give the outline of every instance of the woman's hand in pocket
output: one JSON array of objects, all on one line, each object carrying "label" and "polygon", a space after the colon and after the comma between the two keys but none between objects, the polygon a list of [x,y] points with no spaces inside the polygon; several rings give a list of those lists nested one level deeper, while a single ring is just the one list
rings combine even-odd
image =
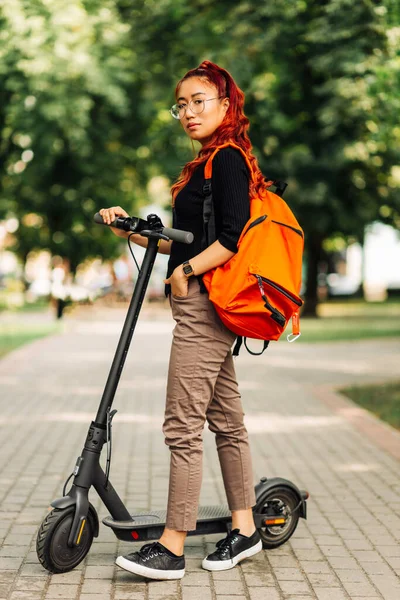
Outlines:
[{"label": "woman's hand in pocket", "polygon": [[171,292],[173,296],[180,297],[186,297],[188,294],[188,279],[183,271],[182,265],[179,265],[173,272],[169,278],[164,280],[165,284],[171,284]]}]

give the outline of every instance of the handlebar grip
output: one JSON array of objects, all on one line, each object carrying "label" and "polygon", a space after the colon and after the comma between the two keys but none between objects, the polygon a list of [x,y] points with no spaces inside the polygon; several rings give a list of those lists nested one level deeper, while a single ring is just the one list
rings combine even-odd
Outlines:
[{"label": "handlebar grip", "polygon": [[[140,233],[143,231],[149,232],[149,226],[147,222],[138,218],[134,217],[125,219],[117,218],[108,226],[114,227],[128,231]],[[163,227],[162,230],[158,229],[162,234],[174,241],[182,243],[189,244],[193,242],[194,236],[192,232],[185,231],[167,227]],[[100,213],[98,211],[94,216],[94,221],[99,224],[106,225]],[[126,226],[122,226],[124,222],[126,222]]]},{"label": "handlebar grip", "polygon": [[168,237],[172,240],[178,242],[188,244],[192,243],[194,239],[194,236],[192,232],[165,227],[162,229],[162,233]]},{"label": "handlebar grip", "polygon": [[[98,211],[94,216],[94,220],[97,224],[101,224],[106,225],[102,217]],[[117,220],[114,220],[109,226],[113,226],[116,227]],[[108,227],[108,223],[107,225]]]}]

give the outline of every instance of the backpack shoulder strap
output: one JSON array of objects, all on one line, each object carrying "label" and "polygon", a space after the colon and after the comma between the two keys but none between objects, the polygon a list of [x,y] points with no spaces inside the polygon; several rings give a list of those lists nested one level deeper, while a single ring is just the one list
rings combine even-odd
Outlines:
[{"label": "backpack shoulder strap", "polygon": [[249,170],[250,176],[252,173],[252,168],[249,160],[244,150],[237,145],[232,142],[228,142],[216,148],[207,160],[204,171],[204,175],[206,180],[211,180],[212,176],[212,163],[213,159],[218,152],[222,149],[227,147],[231,147],[237,149],[242,155],[244,159]]},{"label": "backpack shoulder strap", "polygon": [[227,147],[231,147],[239,150],[243,157],[249,170],[250,177],[252,177],[252,168],[249,160],[245,152],[238,146],[232,142],[228,142],[215,149],[208,159],[205,166],[204,173],[203,195],[205,197],[203,205],[203,236],[201,244],[202,251],[203,250],[216,240],[216,232],[214,208],[212,197],[212,188],[211,184],[212,174],[212,161],[216,154],[222,149]]}]

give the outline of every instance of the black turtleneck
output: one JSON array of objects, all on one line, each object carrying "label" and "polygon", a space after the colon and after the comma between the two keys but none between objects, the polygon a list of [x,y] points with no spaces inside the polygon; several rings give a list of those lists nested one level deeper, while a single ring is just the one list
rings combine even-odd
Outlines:
[{"label": "black turtleneck", "polygon": [[[249,172],[244,159],[240,152],[233,148],[228,147],[220,150],[213,159],[212,170],[212,192],[214,208],[217,240],[230,251],[237,252],[237,243],[244,226],[250,217],[249,192]],[[202,250],[201,245],[203,234],[203,207],[204,197],[202,189],[204,184],[204,172],[205,162],[196,168],[191,178],[184,188],[177,195],[175,201],[175,215],[173,227],[192,232],[195,240],[190,244],[172,242],[170,258],[168,263],[167,278],[177,266],[199,254]],[[166,295],[170,294],[170,286],[166,285]]]}]

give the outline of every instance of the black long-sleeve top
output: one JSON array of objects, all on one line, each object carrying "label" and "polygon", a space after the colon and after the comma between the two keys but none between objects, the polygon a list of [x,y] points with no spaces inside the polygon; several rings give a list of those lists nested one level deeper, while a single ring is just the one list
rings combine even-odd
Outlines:
[{"label": "black long-sleeve top", "polygon": [[[233,252],[237,252],[237,243],[244,226],[250,217],[249,190],[249,173],[245,160],[239,151],[231,147],[227,147],[220,150],[213,159],[212,170],[212,192],[215,214],[216,236],[221,245]],[[203,234],[203,206],[204,198],[203,191],[205,162],[197,167],[188,183],[178,193],[175,200],[175,214],[173,227],[192,232],[195,240],[190,244],[172,242],[170,258],[168,263],[167,276],[168,278],[177,266],[199,254],[203,249],[201,245]],[[168,284],[165,289],[166,296],[171,292]]]}]

